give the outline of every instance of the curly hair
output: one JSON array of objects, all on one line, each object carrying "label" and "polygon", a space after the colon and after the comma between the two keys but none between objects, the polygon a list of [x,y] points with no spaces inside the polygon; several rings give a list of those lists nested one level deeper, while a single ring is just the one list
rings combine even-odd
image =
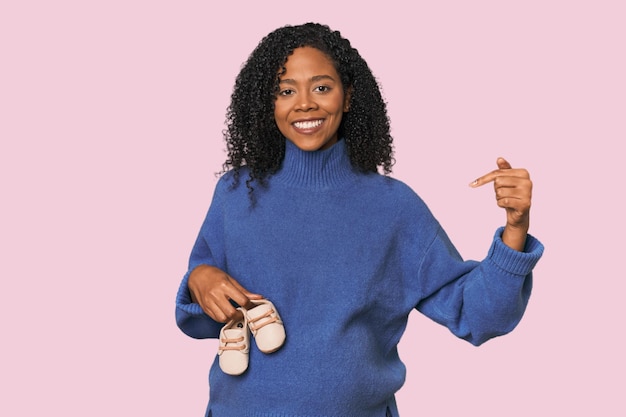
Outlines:
[{"label": "curly hair", "polygon": [[267,177],[279,170],[285,154],[285,139],[277,127],[274,116],[274,102],[277,94],[280,74],[285,71],[284,65],[294,49],[305,46],[317,48],[330,58],[340,76],[344,91],[350,91],[349,112],[345,113],[339,128],[338,135],[345,140],[351,163],[355,168],[365,172],[377,172],[380,166],[385,175],[389,174],[394,161],[393,156],[392,140],[386,106],[376,79],[365,61],[347,39],[343,38],[339,31],[332,31],[328,26],[314,23],[308,23],[298,26],[285,26],[277,29],[263,38],[246,61],[237,77],[227,112],[224,136],[227,145],[228,157],[223,166],[224,171],[234,170],[235,184],[239,182],[239,170],[245,165],[250,172],[246,184],[252,194],[254,180],[263,185]]}]

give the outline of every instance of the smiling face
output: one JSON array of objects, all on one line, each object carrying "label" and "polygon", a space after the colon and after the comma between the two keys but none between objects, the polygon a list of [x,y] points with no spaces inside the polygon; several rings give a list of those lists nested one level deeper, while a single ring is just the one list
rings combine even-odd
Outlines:
[{"label": "smiling face", "polygon": [[277,125],[282,134],[299,148],[306,151],[320,150],[329,148],[338,141],[338,131],[344,112],[348,111],[348,98],[344,91],[340,77],[330,58],[318,49],[310,47],[298,47],[288,58],[284,66],[285,70],[279,80],[279,89],[275,101],[274,116]]}]

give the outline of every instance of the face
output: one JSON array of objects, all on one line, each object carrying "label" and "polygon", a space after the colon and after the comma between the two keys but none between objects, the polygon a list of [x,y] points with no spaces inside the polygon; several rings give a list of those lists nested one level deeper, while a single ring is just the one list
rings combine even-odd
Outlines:
[{"label": "face", "polygon": [[338,141],[338,131],[344,112],[348,111],[348,98],[344,91],[339,74],[329,57],[318,49],[310,47],[301,47],[295,49],[284,64],[285,72],[280,76],[279,91],[276,97],[274,115],[276,123],[282,134],[299,148],[306,151],[320,150],[329,148]]}]

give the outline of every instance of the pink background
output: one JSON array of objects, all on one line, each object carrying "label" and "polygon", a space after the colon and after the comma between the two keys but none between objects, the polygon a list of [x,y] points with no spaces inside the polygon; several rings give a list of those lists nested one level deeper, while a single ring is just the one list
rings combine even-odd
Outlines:
[{"label": "pink background", "polygon": [[388,105],[397,149],[394,176],[410,184],[429,204],[466,258],[483,258],[495,229],[505,219],[488,188],[472,190],[466,184],[494,168],[499,155],[530,170],[535,186],[531,231],[546,244],[545,256],[536,268],[535,290],[526,317],[513,333],[476,349],[418,314],[413,314],[400,349],[409,372],[406,384],[397,396],[403,417],[469,415],[492,416],[624,416],[624,269],[618,268],[624,249],[623,151],[617,146],[626,139],[626,12],[621,1],[453,1],[423,2],[385,1],[369,7],[366,2],[321,1],[260,6],[264,2],[156,1],[23,1],[0,4],[0,181],[2,192],[0,242],[2,346],[0,415],[9,416],[202,416],[207,401],[207,372],[216,348],[215,341],[198,341],[185,337],[174,324],[174,297],[224,158],[221,130],[235,74],[260,38],[278,26],[319,20],[342,32],[357,47],[381,82]]}]

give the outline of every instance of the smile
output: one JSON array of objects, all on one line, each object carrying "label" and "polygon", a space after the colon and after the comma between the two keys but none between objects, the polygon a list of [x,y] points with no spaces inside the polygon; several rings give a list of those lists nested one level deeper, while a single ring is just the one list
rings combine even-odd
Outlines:
[{"label": "smile", "polygon": [[309,129],[313,129],[319,126],[323,123],[323,119],[317,119],[319,120],[304,121],[294,122],[293,125],[298,129],[302,129],[304,130]]}]

